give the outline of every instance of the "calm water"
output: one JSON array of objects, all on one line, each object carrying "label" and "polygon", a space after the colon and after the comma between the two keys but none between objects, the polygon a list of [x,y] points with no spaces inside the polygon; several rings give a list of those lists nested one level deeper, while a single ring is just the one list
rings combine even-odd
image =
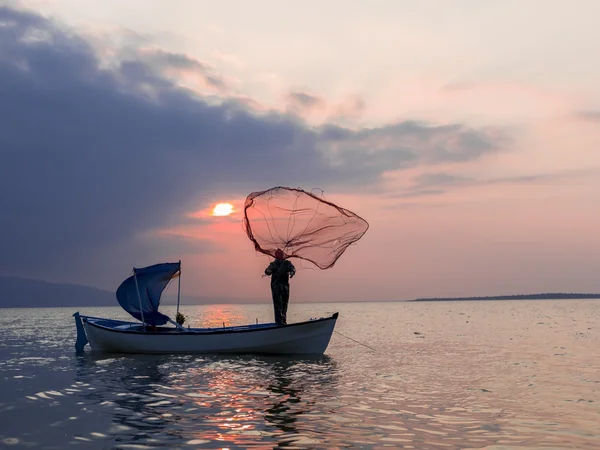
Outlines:
[{"label": "calm water", "polygon": [[[600,301],[558,301],[439,302],[434,303],[291,304],[291,321],[341,312],[336,330],[374,349],[356,343],[335,333],[326,356],[308,359],[285,359],[272,357],[136,356],[76,356],[73,349],[75,330],[71,309],[0,309],[0,448],[89,448],[376,448],[505,449],[528,448],[600,448]],[[269,305],[184,306],[192,325],[270,321],[272,312]],[[119,308],[80,308],[83,314],[128,318]]]}]

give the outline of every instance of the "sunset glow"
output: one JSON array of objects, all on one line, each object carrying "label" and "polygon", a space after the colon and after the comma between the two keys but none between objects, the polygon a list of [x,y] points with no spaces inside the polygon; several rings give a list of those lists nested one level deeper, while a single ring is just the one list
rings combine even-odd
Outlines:
[{"label": "sunset glow", "polygon": [[[9,412],[0,436],[8,444],[51,442],[62,449],[79,440],[96,447],[152,444],[220,448],[293,446],[305,448],[365,446],[488,448],[492,445],[600,449],[599,407],[600,359],[600,62],[600,0],[505,1],[315,0],[292,1],[0,0],[0,193],[0,329],[1,379],[1,410]],[[59,404],[62,419],[57,419],[51,407]]]},{"label": "sunset glow", "polygon": [[234,212],[233,207],[233,205],[229,203],[220,203],[216,205],[215,205],[212,211],[212,215],[215,216],[226,216],[230,215]]},{"label": "sunset glow", "polygon": [[[12,86],[10,95],[1,95],[0,122],[15,124],[3,130],[3,154],[11,163],[0,165],[2,187],[15,193],[0,200],[0,208],[7,213],[0,255],[20,255],[17,262],[7,256],[2,274],[97,286],[112,291],[122,275],[136,265],[183,260],[182,293],[226,302],[271,301],[269,283],[263,274],[272,257],[256,251],[243,219],[248,195],[277,186],[300,187],[359,215],[369,223],[369,231],[328,270],[314,269],[312,263],[298,260],[291,302],[401,300],[430,297],[598,291],[600,207],[600,59],[591,58],[600,39],[598,1],[544,2],[543,12],[532,2],[436,2],[432,5],[396,0],[381,0],[375,8],[364,2],[296,2],[293,7],[268,0],[234,3],[214,3],[208,9],[199,1],[153,2],[152,15],[112,2],[17,0],[0,10],[0,85]],[[264,208],[263,232],[284,240],[302,230],[298,220],[310,220],[311,208],[298,203],[292,209]],[[31,167],[33,176],[25,180],[17,168]],[[54,124],[69,123],[69,134]],[[123,125],[125,117],[135,117],[135,124]]]}]

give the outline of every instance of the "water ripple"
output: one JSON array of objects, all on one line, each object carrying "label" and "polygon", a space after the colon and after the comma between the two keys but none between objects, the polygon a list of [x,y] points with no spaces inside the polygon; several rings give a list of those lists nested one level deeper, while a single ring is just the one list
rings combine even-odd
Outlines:
[{"label": "water ripple", "polygon": [[[75,357],[72,351],[74,328],[63,324],[68,311],[45,319],[35,333],[23,329],[31,312],[0,320],[3,331],[0,350],[0,447],[68,448],[72,445],[85,448],[339,448],[353,447],[380,448],[506,449],[527,448],[600,448],[597,420],[600,415],[599,382],[600,333],[592,324],[599,317],[600,303],[559,302],[541,307],[541,303],[513,304],[509,303],[477,305],[472,303],[392,305],[358,305],[341,305],[340,331],[379,349],[373,352],[335,335],[327,356],[312,358],[86,355]],[[252,316],[239,307],[236,317]],[[365,326],[365,323],[385,323],[389,326]]]}]

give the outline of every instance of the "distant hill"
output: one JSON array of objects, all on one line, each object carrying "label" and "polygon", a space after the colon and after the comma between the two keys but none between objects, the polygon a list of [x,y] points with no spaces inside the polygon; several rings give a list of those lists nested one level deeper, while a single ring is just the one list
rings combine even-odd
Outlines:
[{"label": "distant hill", "polygon": [[[81,285],[55,283],[32,279],[4,276],[0,276],[0,308],[23,307],[83,307],[88,306],[100,307],[104,306],[117,307],[118,303],[116,299],[115,292]],[[432,301],[504,300],[531,300],[554,299],[600,299],[600,294],[586,293],[544,293],[540,294],[531,294],[467,297],[449,297],[419,298],[407,301],[415,302]],[[270,292],[266,292],[263,299],[244,299],[224,297],[201,297],[182,294],[181,305],[271,303]],[[176,288],[174,294],[172,286],[165,294],[161,303],[165,305],[175,305],[177,300]]]},{"label": "distant hill", "polygon": [[89,305],[94,306],[117,306],[115,292],[79,285],[52,283],[38,280],[14,277],[0,276],[0,307],[56,307]]},{"label": "distant hill", "polygon": [[566,299],[600,299],[600,294],[586,293],[541,293],[539,294],[523,294],[511,295],[489,296],[470,297],[426,298],[419,298],[409,301],[458,301],[481,300],[540,300],[549,299],[553,300]]},{"label": "distant hill", "polygon": [[[104,290],[81,285],[54,283],[32,279],[14,277],[0,276],[0,308],[23,307],[67,307],[104,306],[117,307],[118,303],[116,298],[115,291]],[[223,298],[210,298],[182,295],[181,300],[181,305],[222,304],[249,303],[270,303],[270,295],[261,300],[254,299]],[[175,305],[177,301],[176,289],[174,294],[166,291],[161,302],[162,305]]]}]

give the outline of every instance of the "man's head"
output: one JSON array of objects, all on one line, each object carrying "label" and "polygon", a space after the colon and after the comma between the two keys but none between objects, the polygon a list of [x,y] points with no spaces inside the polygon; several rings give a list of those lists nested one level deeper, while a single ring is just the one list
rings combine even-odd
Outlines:
[{"label": "man's head", "polygon": [[282,250],[281,249],[277,249],[275,253],[275,258],[279,260],[283,260],[284,258],[284,254]]}]

